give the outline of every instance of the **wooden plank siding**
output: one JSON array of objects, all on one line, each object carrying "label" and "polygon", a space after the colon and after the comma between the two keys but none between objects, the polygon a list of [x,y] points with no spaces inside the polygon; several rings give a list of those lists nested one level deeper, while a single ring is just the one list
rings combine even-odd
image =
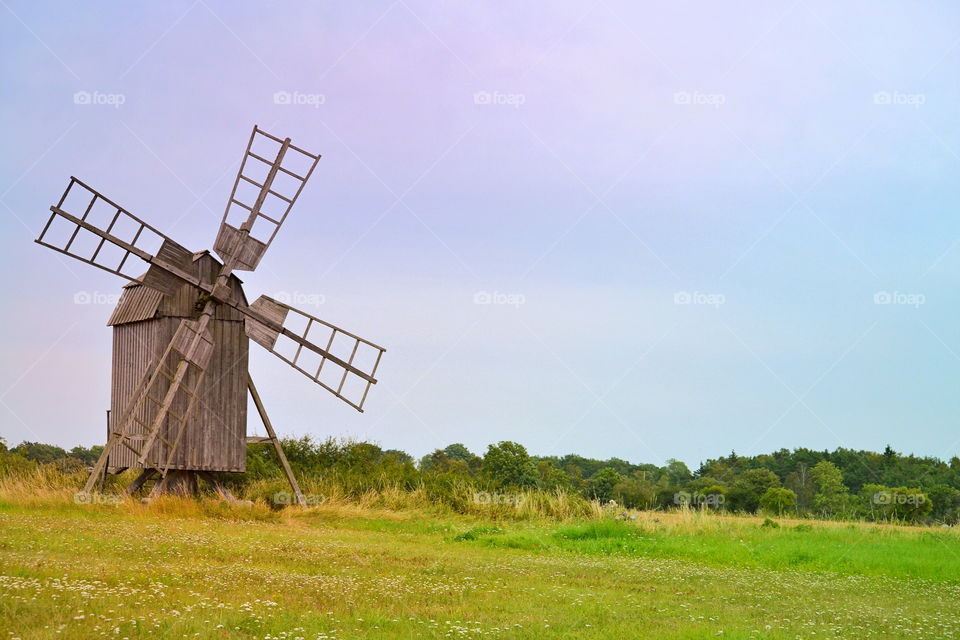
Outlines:
[{"label": "wooden plank siding", "polygon": [[[248,343],[241,314],[220,304],[210,325],[214,345],[213,354],[200,387],[196,408],[184,431],[172,461],[170,469],[245,472],[246,452]],[[197,301],[203,291],[185,284],[174,296],[162,296],[152,314],[148,313],[156,297],[150,288],[135,284],[127,287],[111,319],[113,326],[113,363],[111,397],[111,420],[120,420],[125,407],[152,359],[155,366],[183,318],[198,316]],[[109,456],[108,471],[137,467],[135,453],[121,444]],[[201,254],[195,262],[205,278],[214,279],[220,263],[208,254]],[[166,440],[175,440],[177,422],[169,416],[160,434]],[[147,402],[138,418],[150,425],[159,407]],[[166,446],[158,440],[152,452],[161,460],[166,459]],[[238,300],[244,300],[239,279],[231,278],[231,285]],[[186,398],[170,407],[175,414],[183,415],[186,410]],[[147,430],[135,424],[128,432],[134,434],[143,433]],[[170,384],[165,380],[160,388],[160,399]],[[112,322],[115,318],[128,320],[124,322]],[[195,376],[198,372],[192,371],[187,375]]]}]

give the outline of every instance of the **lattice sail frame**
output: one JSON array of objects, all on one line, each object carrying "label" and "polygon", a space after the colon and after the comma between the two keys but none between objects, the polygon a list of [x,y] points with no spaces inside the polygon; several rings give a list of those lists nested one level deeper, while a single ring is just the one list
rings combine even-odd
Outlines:
[{"label": "lattice sail frame", "polygon": [[[136,281],[154,257],[152,247],[165,248],[171,252],[190,255],[189,251],[150,225],[75,177],[72,177],[56,206],[50,206],[51,214],[39,236],[34,242],[129,280]],[[91,254],[76,245],[79,238],[92,240],[97,243]],[[69,237],[63,245],[51,237],[59,230],[62,226]],[[111,261],[104,253],[105,247],[123,255],[118,261]],[[135,257],[133,264],[127,264],[131,255]],[[104,224],[106,218],[110,224]],[[82,207],[82,214],[77,208]]]},{"label": "lattice sail frame", "polygon": [[[311,175],[321,156],[310,153],[290,143],[289,139],[280,139],[254,126],[227,204],[214,246],[215,250],[225,262],[231,262],[236,270],[254,270],[279,230]],[[240,232],[246,227],[250,234],[246,236]],[[277,184],[278,177],[285,186]],[[244,187],[247,191],[246,195],[240,192]],[[243,223],[236,224],[242,217]]]},{"label": "lattice sail frame", "polygon": [[[332,324],[267,296],[262,296],[249,306],[251,312],[245,320],[245,330],[249,338],[345,402],[361,412],[370,388],[376,381],[376,372],[385,349],[369,341]],[[313,339],[319,339],[323,346],[314,343]]]}]

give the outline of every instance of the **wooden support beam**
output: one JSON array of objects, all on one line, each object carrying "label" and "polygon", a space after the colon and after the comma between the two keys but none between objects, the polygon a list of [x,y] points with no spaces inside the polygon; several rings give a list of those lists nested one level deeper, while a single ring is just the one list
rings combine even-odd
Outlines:
[{"label": "wooden support beam", "polygon": [[143,486],[156,472],[156,470],[152,468],[145,468],[140,474],[124,491],[130,496],[143,487]]},{"label": "wooden support beam", "polygon": [[282,446],[275,432],[251,377],[248,372],[247,381],[249,391],[268,434],[269,439],[273,442],[276,452],[299,505],[303,507],[307,506],[306,501],[283,450]]}]

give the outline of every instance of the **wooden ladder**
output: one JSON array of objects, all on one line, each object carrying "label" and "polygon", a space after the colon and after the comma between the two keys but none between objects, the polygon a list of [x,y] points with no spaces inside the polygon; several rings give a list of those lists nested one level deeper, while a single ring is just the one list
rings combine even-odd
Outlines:
[{"label": "wooden ladder", "polygon": [[[106,445],[85,486],[84,492],[90,493],[105,471],[110,453],[118,446],[123,446],[137,456],[137,463],[144,468],[152,467],[160,471],[161,481],[166,477],[185,429],[197,406],[199,390],[205,376],[205,370],[199,368],[174,350],[172,341],[161,357],[159,366],[153,367],[153,361],[148,364],[146,372],[136,387],[121,416],[116,429],[112,429]],[[149,425],[138,417],[149,403],[157,406],[157,414]],[[166,458],[162,462],[156,457],[149,458],[158,440],[166,446]],[[173,440],[160,434],[167,423],[167,416],[175,422]],[[182,415],[170,409],[179,398],[187,398],[187,407]],[[142,433],[131,433],[135,425],[142,429]],[[192,378],[187,375],[192,367],[197,373]],[[163,389],[166,382],[169,386],[164,393]],[[163,398],[157,397],[162,392]]]}]

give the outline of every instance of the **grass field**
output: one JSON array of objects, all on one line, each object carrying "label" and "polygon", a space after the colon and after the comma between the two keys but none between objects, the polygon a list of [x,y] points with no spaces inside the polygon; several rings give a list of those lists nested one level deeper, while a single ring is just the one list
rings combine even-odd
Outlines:
[{"label": "grass field", "polygon": [[955,531],[874,525],[779,521],[779,527],[761,526],[762,519],[643,512],[634,520],[612,520],[496,522],[417,511],[377,511],[340,505],[274,512],[261,505],[249,508],[163,499],[147,507],[130,501],[117,505],[75,505],[65,493],[37,498],[0,496],[0,630],[5,638],[331,638],[960,638],[960,538]]}]

